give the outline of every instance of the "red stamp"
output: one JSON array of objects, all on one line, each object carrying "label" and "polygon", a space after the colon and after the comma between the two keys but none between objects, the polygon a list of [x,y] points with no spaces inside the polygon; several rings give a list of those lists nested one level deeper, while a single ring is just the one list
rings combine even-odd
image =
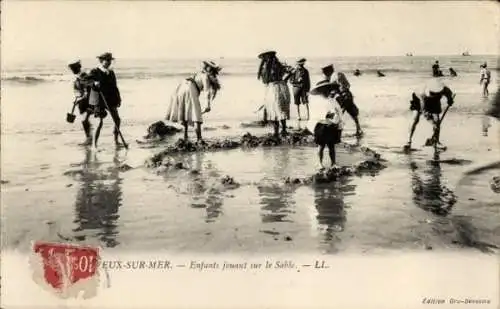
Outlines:
[{"label": "red stamp", "polygon": [[38,261],[35,271],[36,281],[44,281],[44,283],[60,294],[70,296],[70,294],[76,296],[82,292],[85,294],[95,294],[98,284],[99,249],[91,247],[57,243],[36,242],[32,248]]}]

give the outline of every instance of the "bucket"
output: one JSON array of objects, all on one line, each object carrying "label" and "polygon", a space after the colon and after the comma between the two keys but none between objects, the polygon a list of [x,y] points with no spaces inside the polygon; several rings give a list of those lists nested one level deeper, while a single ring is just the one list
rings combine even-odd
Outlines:
[{"label": "bucket", "polygon": [[71,113],[67,113],[66,120],[68,123],[72,123],[74,122],[76,117],[75,115]]}]

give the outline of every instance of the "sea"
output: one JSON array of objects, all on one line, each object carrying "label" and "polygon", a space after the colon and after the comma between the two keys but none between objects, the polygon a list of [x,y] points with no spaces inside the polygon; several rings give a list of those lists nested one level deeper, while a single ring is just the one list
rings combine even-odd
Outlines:
[{"label": "sea", "polygon": [[[155,250],[159,248],[179,252],[244,252],[251,254],[274,252],[312,252],[331,254],[416,250],[471,250],[489,252],[500,244],[500,195],[492,190],[491,179],[500,174],[497,168],[469,178],[459,186],[465,170],[499,159],[500,137],[498,122],[482,115],[498,89],[498,56],[458,56],[344,57],[308,58],[306,63],[313,83],[321,79],[321,67],[330,64],[347,75],[356,103],[360,110],[360,122],[366,135],[358,142],[380,153],[389,166],[377,175],[357,177],[322,187],[303,186],[291,189],[283,185],[283,178],[309,176],[318,170],[317,148],[311,147],[278,147],[266,149],[219,151],[180,156],[175,159],[201,171],[202,184],[181,171],[158,173],[144,166],[144,161],[178,139],[177,135],[154,147],[145,147],[135,141],[145,136],[148,125],[164,118],[170,97],[180,81],[200,69],[202,59],[118,59],[113,64],[123,100],[120,110],[124,138],[130,143],[130,150],[115,150],[112,140],[112,124],[107,117],[98,152],[78,145],[84,138],[79,116],[73,124],[66,122],[66,114],[72,109],[72,77],[64,59],[16,64],[2,63],[1,92],[1,165],[2,249],[28,250],[33,240],[66,239],[81,243],[93,243],[111,250]],[[255,134],[269,133],[271,128],[242,128],[241,123],[259,120],[258,108],[263,104],[264,89],[256,77],[258,59],[222,59],[215,59],[223,68],[220,78],[222,89],[205,118],[203,133],[206,138],[236,137],[248,132]],[[441,78],[456,94],[456,101],[443,122],[441,139],[448,149],[440,154],[437,165],[432,149],[422,146],[432,132],[432,126],[422,119],[414,138],[414,153],[403,153],[413,115],[409,109],[410,94],[431,78],[431,66],[437,59],[445,76]],[[479,81],[480,65],[485,61],[492,74],[489,98],[483,98]],[[289,126],[310,128],[321,111],[311,98],[312,121],[299,123],[294,105]],[[456,196],[457,201],[446,215],[436,214],[428,209],[444,204],[449,196]],[[227,191],[218,188],[219,179],[227,174],[241,184],[239,188]],[[353,121],[345,116],[344,142],[355,143]],[[339,151],[338,164],[352,164],[356,158]],[[96,59],[81,59],[85,70],[96,66]],[[448,68],[453,68],[459,75],[451,78]],[[292,66],[296,59],[281,59]],[[352,75],[356,68],[362,72],[361,76]],[[384,73],[386,77],[377,77],[377,69]],[[122,170],[125,164],[133,169]]]}]

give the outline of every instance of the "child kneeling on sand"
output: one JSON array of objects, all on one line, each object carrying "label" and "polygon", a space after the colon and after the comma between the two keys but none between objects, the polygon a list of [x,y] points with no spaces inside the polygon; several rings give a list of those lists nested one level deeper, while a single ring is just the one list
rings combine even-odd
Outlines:
[{"label": "child kneeling on sand", "polygon": [[341,142],[341,137],[343,125],[342,116],[342,110],[337,101],[337,97],[339,93],[339,88],[337,84],[326,81],[322,81],[315,86],[310,92],[311,95],[317,95],[329,101],[328,110],[325,116],[325,119],[318,121],[314,129],[314,134],[315,142],[319,147],[319,153],[318,153],[321,166],[324,169],[323,160],[323,155],[325,147],[328,147],[332,167],[336,167],[336,162],[335,145]]}]

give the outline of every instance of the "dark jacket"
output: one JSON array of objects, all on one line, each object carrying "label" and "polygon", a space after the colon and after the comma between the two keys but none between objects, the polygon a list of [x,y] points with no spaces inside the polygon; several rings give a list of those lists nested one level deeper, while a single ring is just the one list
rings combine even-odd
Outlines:
[{"label": "dark jacket", "polygon": [[299,67],[293,71],[290,77],[290,82],[293,87],[301,88],[303,90],[307,92],[309,92],[311,85],[311,83],[309,73],[307,69],[303,67]]},{"label": "dark jacket", "polygon": [[[98,68],[93,68],[90,73],[90,78],[94,81],[98,81],[100,84],[99,88],[93,87],[94,90],[101,91],[106,100],[106,101],[110,108],[117,107],[121,106],[121,98],[120,93],[118,88],[115,74],[113,70],[109,70],[108,74]],[[99,99],[99,104],[104,107],[104,103],[102,100],[102,96]]]}]

